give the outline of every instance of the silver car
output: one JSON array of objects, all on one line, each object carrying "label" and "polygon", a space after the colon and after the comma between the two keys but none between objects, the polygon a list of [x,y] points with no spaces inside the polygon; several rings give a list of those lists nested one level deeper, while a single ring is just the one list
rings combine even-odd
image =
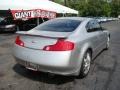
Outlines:
[{"label": "silver car", "polygon": [[17,62],[18,63],[29,69],[36,71],[41,71],[46,72],[63,75],[80,75],[81,77],[85,77],[88,73],[90,69],[91,63],[91,62],[96,55],[102,51],[100,50],[107,49],[109,48],[110,35],[108,31],[102,29],[98,22],[95,20],[90,18],[76,17],[61,17],[63,18],[58,18],[47,21],[31,30],[26,32],[17,32],[18,36],[16,38],[13,51],[13,54]]}]

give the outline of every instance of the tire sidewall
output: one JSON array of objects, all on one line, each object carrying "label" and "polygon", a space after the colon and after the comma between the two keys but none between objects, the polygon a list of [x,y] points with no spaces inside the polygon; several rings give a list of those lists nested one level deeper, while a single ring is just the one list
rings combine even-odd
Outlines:
[{"label": "tire sidewall", "polygon": [[[79,75],[79,77],[83,78],[87,76],[90,70],[91,66],[92,55],[91,51],[87,50],[84,55],[82,61],[81,67]],[[84,67],[84,57],[85,57],[88,52],[90,55],[90,65],[89,69],[87,73],[84,73],[84,69],[83,71]]]}]

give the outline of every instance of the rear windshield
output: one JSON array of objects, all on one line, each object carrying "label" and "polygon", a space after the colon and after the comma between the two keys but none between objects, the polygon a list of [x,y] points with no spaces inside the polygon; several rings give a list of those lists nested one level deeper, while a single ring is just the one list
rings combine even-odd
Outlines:
[{"label": "rear windshield", "polygon": [[50,20],[46,22],[41,24],[35,28],[35,30],[46,31],[60,32],[72,32],[73,31],[80,25],[81,21],[77,20],[63,19],[52,19],[54,20]]}]

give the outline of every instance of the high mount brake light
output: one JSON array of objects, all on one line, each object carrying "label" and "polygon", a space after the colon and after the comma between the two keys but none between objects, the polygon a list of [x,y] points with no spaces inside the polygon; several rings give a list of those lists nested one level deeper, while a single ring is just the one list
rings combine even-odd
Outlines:
[{"label": "high mount brake light", "polygon": [[24,47],[24,43],[20,38],[20,36],[17,36],[15,42],[17,45]]},{"label": "high mount brake light", "polygon": [[74,43],[69,41],[66,41],[62,39],[58,39],[57,43],[53,45],[49,45],[44,47],[43,50],[48,51],[67,51],[75,49],[74,48]]}]

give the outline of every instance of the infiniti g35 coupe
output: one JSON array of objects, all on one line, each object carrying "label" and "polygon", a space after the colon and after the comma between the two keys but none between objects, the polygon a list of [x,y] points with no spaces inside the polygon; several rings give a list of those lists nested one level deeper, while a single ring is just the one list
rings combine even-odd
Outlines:
[{"label": "infiniti g35 coupe", "polygon": [[91,19],[93,18],[75,17],[61,17],[63,18],[58,18],[47,21],[41,24],[33,29],[29,31],[23,32],[17,32],[17,36],[15,42],[13,50],[13,54],[17,62],[28,69],[38,71],[48,72],[51,73],[63,75],[75,75],[75,76],[79,75],[83,77],[85,77],[88,73],[90,69],[91,63],[91,62],[96,55],[101,52],[101,50],[109,48],[110,34],[108,31],[102,29],[97,20]]}]

